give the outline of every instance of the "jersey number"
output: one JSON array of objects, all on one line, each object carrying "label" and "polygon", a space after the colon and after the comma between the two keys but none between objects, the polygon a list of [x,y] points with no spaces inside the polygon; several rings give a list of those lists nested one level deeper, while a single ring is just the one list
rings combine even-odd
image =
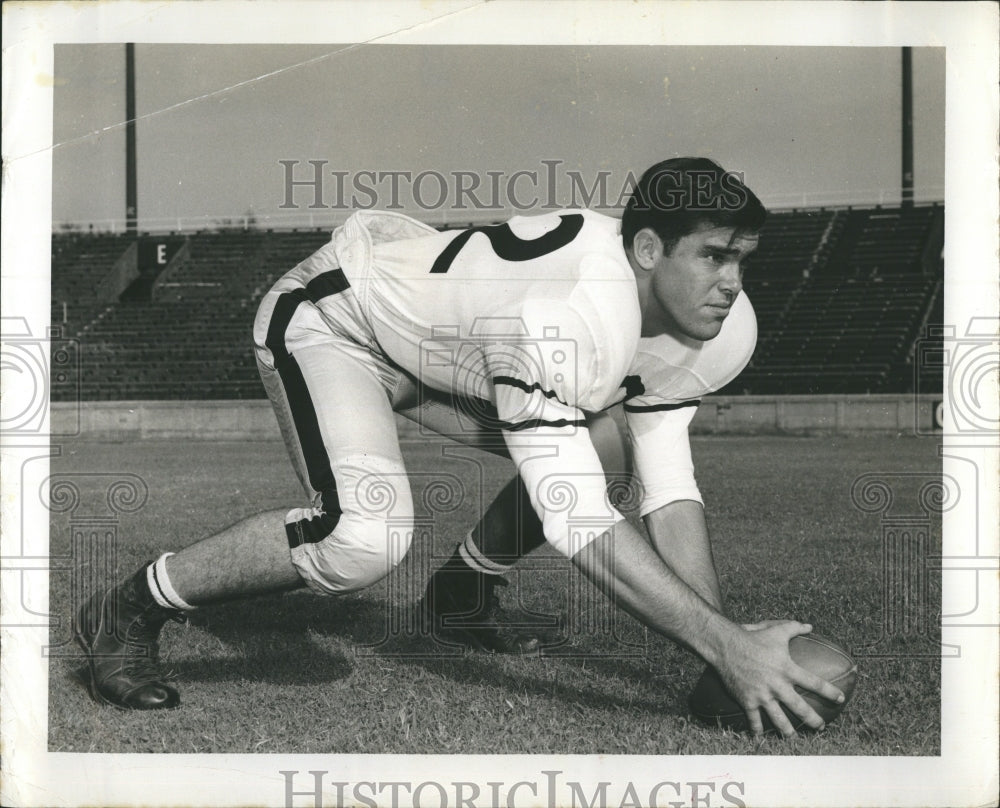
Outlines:
[{"label": "jersey number", "polygon": [[525,261],[541,257],[568,245],[577,235],[584,225],[584,217],[580,214],[560,215],[560,226],[533,240],[523,240],[514,235],[508,224],[477,227],[466,230],[448,244],[435,261],[430,271],[432,273],[444,273],[449,270],[458,253],[474,234],[481,233],[487,236],[495,253],[502,259],[508,261]]}]

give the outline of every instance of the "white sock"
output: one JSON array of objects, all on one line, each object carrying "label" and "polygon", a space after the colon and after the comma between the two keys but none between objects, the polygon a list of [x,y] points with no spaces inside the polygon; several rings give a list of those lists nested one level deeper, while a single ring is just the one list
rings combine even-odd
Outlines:
[{"label": "white sock", "polygon": [[166,609],[185,611],[190,611],[196,608],[185,601],[177,594],[170,582],[166,569],[166,559],[175,554],[169,552],[163,554],[158,560],[147,568],[147,582],[151,593],[157,604]]},{"label": "white sock", "polygon": [[471,531],[459,546],[459,553],[468,566],[480,572],[491,575],[502,575],[509,571],[513,565],[504,565],[488,558],[476,547]]}]

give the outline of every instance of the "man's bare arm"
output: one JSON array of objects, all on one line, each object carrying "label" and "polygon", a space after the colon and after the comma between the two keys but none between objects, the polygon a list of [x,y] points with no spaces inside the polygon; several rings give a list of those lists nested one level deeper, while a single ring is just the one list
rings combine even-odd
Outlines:
[{"label": "man's bare arm", "polygon": [[810,632],[810,627],[793,621],[777,622],[755,631],[747,631],[727,619],[674,573],[635,529],[626,522],[618,522],[613,530],[605,533],[573,556],[573,563],[599,588],[623,608],[650,628],[692,649],[718,670],[731,693],[743,707],[755,734],[763,731],[760,710],[764,710],[784,735],[794,735],[794,729],[780,705],[784,704],[813,728],[823,727],[822,719],[793,688],[798,685],[835,701],[844,698],[836,687],[796,665],[788,654],[788,642],[792,636]]},{"label": "man's bare arm", "polygon": [[693,500],[681,500],[666,505],[646,515],[644,522],[658,556],[679,578],[712,606],[721,612],[725,611],[718,577],[713,558],[703,505]]}]

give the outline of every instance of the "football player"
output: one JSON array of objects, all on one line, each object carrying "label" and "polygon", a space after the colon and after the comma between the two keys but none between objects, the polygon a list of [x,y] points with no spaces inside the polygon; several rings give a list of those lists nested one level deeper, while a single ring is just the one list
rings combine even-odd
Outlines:
[{"label": "football player", "polygon": [[[402,560],[412,538],[413,506],[394,421],[394,410],[451,437],[509,455],[518,472],[431,580],[423,603],[435,631],[492,652],[538,651],[539,637],[509,629],[497,611],[492,589],[517,559],[546,540],[619,605],[649,627],[692,649],[717,669],[759,733],[762,710],[784,734],[795,734],[781,703],[815,729],[823,722],[795,689],[796,685],[840,701],[840,690],[792,662],[787,641],[811,628],[791,620],[742,627],[726,619],[686,433],[700,397],[729,383],[749,361],[757,337],[754,313],[742,289],[742,264],[754,249],[767,212],[738,176],[701,157],[661,162],[644,173],[619,220],[581,209],[513,219],[504,224],[441,232],[395,212],[358,211],[334,232],[330,242],[279,280],[262,301],[254,326],[257,362],[293,464],[309,499],[306,508],[260,514],[145,566],[115,589],[94,595],[77,614],[76,637],[88,655],[91,694],[100,701],[135,710],[175,707],[180,696],[156,668],[157,637],[162,624],[193,609],[232,598],[305,586],[330,596],[362,589],[384,577]],[[608,480],[626,472],[630,455],[641,489],[646,538],[624,519],[608,495]],[[626,448],[607,410],[623,404],[629,442]]]}]

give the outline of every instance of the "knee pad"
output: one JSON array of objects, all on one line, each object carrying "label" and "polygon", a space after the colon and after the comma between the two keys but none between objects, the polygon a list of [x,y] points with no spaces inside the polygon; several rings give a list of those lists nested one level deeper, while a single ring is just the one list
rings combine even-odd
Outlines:
[{"label": "knee pad", "polygon": [[[413,506],[409,483],[401,461],[369,455],[358,455],[337,463],[334,470],[342,513],[338,516],[325,514],[317,509],[291,511],[286,518],[286,527],[290,526],[290,544],[294,543],[292,531],[307,536],[306,540],[291,547],[292,561],[309,587],[320,594],[342,594],[366,588],[384,577],[399,564],[411,545],[413,536]],[[296,526],[314,522],[326,524],[312,534]]]}]

